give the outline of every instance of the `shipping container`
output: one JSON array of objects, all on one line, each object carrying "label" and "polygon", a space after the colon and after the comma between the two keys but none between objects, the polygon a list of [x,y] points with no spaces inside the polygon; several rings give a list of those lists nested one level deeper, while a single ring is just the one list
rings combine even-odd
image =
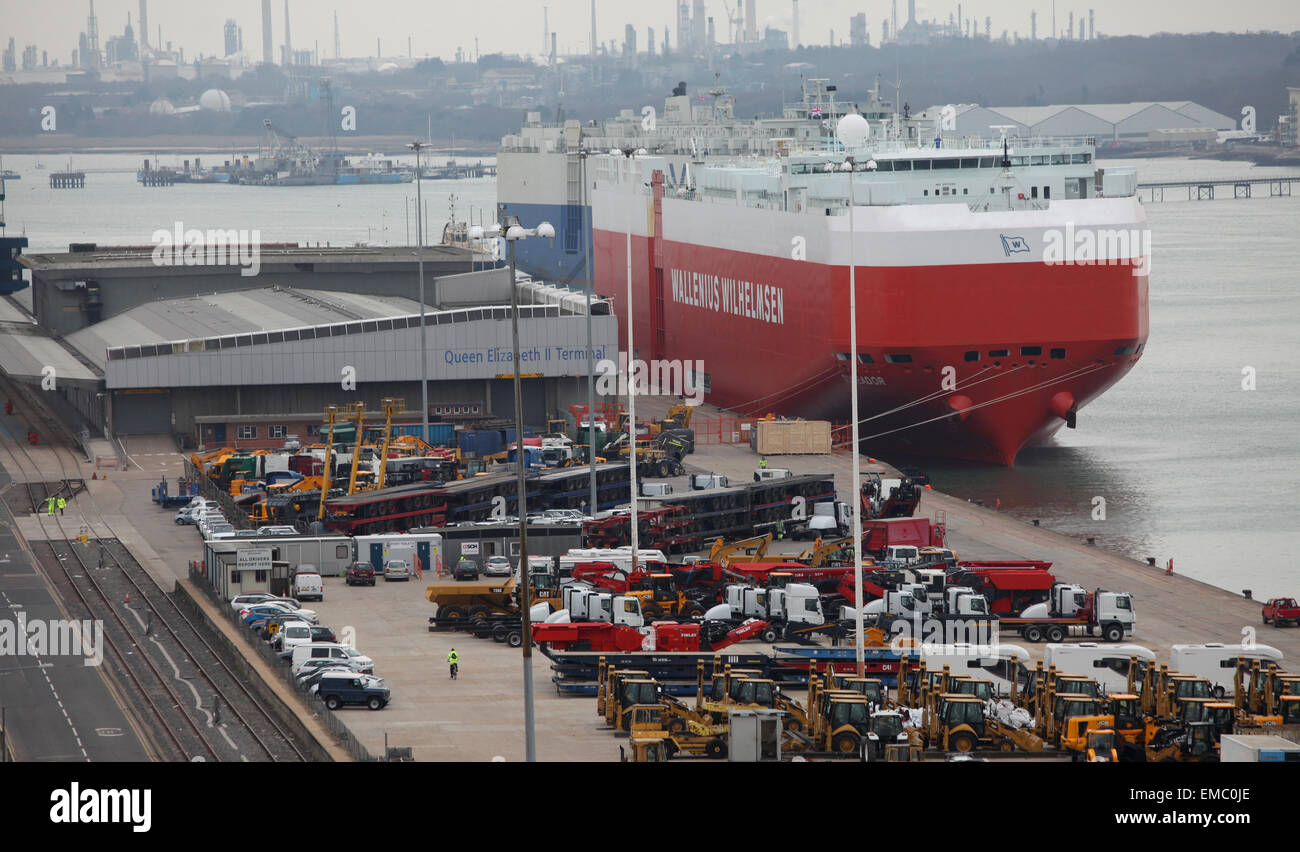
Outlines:
[{"label": "shipping container", "polygon": [[[452,447],[456,446],[456,434],[454,425],[446,423],[431,423],[429,429],[429,437],[426,442],[436,447]],[[417,427],[417,434],[421,427]]]},{"label": "shipping container", "polygon": [[827,421],[785,420],[758,421],[750,434],[751,449],[762,455],[813,454],[828,454],[831,450],[831,424]]}]

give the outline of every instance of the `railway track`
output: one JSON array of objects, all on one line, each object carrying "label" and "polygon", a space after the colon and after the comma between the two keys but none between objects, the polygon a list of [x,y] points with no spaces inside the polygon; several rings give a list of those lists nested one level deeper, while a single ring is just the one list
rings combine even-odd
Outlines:
[{"label": "railway track", "polygon": [[[82,610],[79,616],[103,622],[106,651],[134,693],[149,729],[161,731],[168,758],[179,760],[250,761],[303,761],[310,758],[299,743],[262,705],[211,644],[202,631],[127,550],[89,491],[67,505],[77,515],[44,514],[32,485],[35,481],[53,478],[54,470],[42,467],[26,444],[9,442],[10,453],[39,518],[48,540],[31,544],[44,559],[50,579],[68,606]],[[6,379],[0,379],[0,387],[29,425],[40,425],[44,434],[58,433],[49,414]],[[79,461],[66,445],[48,444],[65,484],[80,478]],[[97,556],[77,539],[97,527],[110,533],[108,538],[86,538],[98,547]]]}]

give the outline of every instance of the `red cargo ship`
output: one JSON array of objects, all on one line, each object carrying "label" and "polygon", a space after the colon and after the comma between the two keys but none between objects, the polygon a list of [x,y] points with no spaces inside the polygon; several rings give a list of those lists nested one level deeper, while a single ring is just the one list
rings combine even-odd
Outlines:
[{"label": "red cargo ship", "polygon": [[830,151],[697,165],[679,185],[669,185],[661,157],[608,155],[591,158],[596,288],[626,321],[629,235],[638,358],[703,362],[705,401],[746,415],[769,412],[846,422],[849,410],[849,179],[853,177],[861,434],[866,446],[1012,465],[1022,446],[1045,441],[1135,365],[1148,338],[1149,236],[1132,169],[1096,170],[1092,140],[969,140],[932,148],[904,142],[867,143],[850,174],[844,153]]}]

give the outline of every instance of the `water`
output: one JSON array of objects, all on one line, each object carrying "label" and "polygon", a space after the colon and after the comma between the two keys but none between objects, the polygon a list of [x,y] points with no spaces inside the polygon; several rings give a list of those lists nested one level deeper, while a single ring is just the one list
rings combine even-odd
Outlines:
[{"label": "water", "polygon": [[[1078,430],[1062,430],[1052,444],[1023,451],[1014,470],[935,460],[919,460],[940,489],[959,496],[1001,504],[1001,510],[1139,558],[1174,559],[1176,571],[1237,592],[1248,587],[1258,596],[1300,593],[1295,553],[1300,550],[1300,451],[1292,437],[1300,416],[1300,276],[1300,198],[1187,202],[1173,189],[1165,202],[1146,205],[1154,244],[1150,292],[1151,337],[1134,371],[1080,413]],[[4,165],[23,174],[23,180],[8,184],[7,214],[11,235],[25,229],[34,250],[66,251],[69,242],[149,245],[153,231],[182,220],[186,227],[260,229],[263,241],[411,244],[414,236],[414,185],[279,188],[184,185],[146,190],[135,182],[136,155],[75,156],[76,169],[127,168],[131,173],[88,174],[85,190],[49,190],[47,172],[65,167],[67,157],[43,157],[48,171],[36,171],[34,156],[5,156]],[[446,219],[449,193],[459,195],[459,218],[493,209],[496,183],[482,179],[423,183],[431,239],[436,242]],[[1289,169],[1254,169],[1247,163],[1180,159],[1118,160],[1109,165],[1137,166],[1141,181],[1295,172]],[[1241,390],[1243,367],[1256,369],[1257,390]],[[1093,520],[1097,496],[1105,499],[1105,520]],[[165,154],[164,166],[180,162]]]},{"label": "water", "polygon": [[[10,236],[27,234],[31,251],[66,251],[71,242],[92,242],[108,245],[151,245],[155,229],[173,230],[178,220],[185,228],[259,230],[262,242],[327,242],[333,245],[372,243],[384,245],[414,245],[416,241],[416,187],[415,183],[359,186],[267,187],[208,184],[179,184],[169,187],[144,188],[136,182],[136,171],[146,157],[139,155],[77,155],[70,159],[74,170],[86,170],[86,189],[49,189],[48,173],[68,168],[68,155],[4,156],[4,167],[21,173],[22,180],[7,183],[6,219]],[[437,243],[449,216],[449,195],[457,195],[457,219],[495,220],[495,179],[484,178],[446,181],[423,181],[421,191],[428,220],[425,224],[426,244]],[[184,158],[165,154],[156,159],[161,166],[179,166]],[[228,158],[220,155],[199,155],[205,164],[218,164]],[[414,166],[414,156],[394,158]],[[37,160],[45,163],[46,170],[35,169]],[[115,173],[95,173],[96,169],[113,169]],[[494,164],[494,158],[482,158],[485,163]],[[432,161],[440,166],[445,157]]]}]

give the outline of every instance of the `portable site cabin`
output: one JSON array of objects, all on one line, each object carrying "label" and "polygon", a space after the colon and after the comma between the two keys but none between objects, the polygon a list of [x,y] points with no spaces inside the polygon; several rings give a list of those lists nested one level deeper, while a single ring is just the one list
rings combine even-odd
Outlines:
[{"label": "portable site cabin", "polygon": [[377,571],[382,571],[389,560],[403,560],[412,566],[419,565],[421,571],[435,571],[444,565],[443,536],[436,533],[386,533],[354,537],[356,560],[369,562]]}]

